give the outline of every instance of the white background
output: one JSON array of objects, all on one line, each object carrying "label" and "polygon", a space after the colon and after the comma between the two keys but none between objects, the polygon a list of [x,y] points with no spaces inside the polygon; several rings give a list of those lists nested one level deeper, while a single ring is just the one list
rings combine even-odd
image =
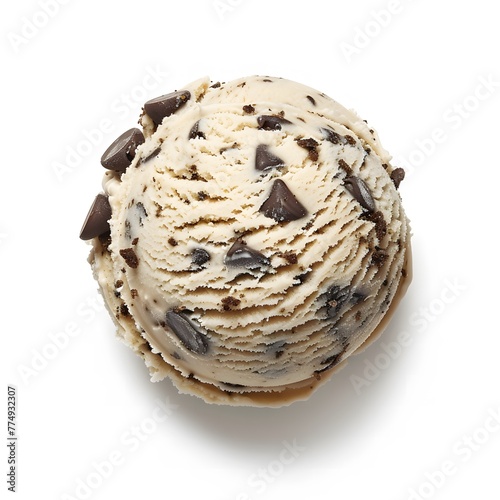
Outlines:
[{"label": "white background", "polygon": [[[409,0],[318,1],[210,0],[164,2],[149,0],[138,2],[85,0],[26,0],[6,3],[1,19],[1,111],[2,165],[0,171],[0,235],[2,348],[2,440],[7,429],[7,384],[18,387],[17,498],[21,499],[200,498],[214,500],[335,498],[380,500],[500,498],[500,381],[498,308],[499,144],[500,84],[498,17],[491,1]],[[141,360],[115,337],[112,322],[97,301],[97,290],[86,260],[89,247],[77,238],[81,225],[101,182],[100,154],[119,133],[135,125],[143,102],[205,75],[220,81],[258,73],[289,78],[317,88],[356,111],[379,131],[382,142],[408,174],[400,189],[414,232],[414,282],[384,336],[350,363],[306,402],[279,409],[212,407],[193,397],[179,395],[168,380],[153,385]],[[2,494],[6,490],[7,446],[1,445]],[[81,150],[81,158],[68,161],[69,151]]]}]

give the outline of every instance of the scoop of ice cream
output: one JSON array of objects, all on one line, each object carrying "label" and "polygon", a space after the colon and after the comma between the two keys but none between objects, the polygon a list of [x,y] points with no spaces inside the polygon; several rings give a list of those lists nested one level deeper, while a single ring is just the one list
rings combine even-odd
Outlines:
[{"label": "scoop of ice cream", "polygon": [[82,239],[92,238],[93,249],[90,258],[96,278],[122,338],[144,357],[155,381],[170,376],[181,391],[197,395],[209,402],[256,405],[281,405],[307,396],[386,323],[410,280],[409,227],[397,189],[405,173],[392,165],[375,132],[353,112],[314,89],[284,79],[256,76],[212,85],[209,79],[201,79],[180,90],[147,102],[140,120],[143,130],[131,129],[120,136],[103,155],[102,162],[107,169],[104,180],[104,193],[97,197],[82,230]]}]

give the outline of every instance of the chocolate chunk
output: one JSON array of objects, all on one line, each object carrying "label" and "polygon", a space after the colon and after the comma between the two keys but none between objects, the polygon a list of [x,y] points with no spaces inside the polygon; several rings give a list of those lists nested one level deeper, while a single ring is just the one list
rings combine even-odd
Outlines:
[{"label": "chocolate chunk", "polygon": [[222,299],[222,303],[224,311],[229,311],[238,306],[241,302],[242,301],[231,296],[229,296]]},{"label": "chocolate chunk", "polygon": [[101,158],[101,165],[107,169],[123,173],[131,163],[135,156],[136,148],[145,141],[143,133],[138,128],[132,128],[119,136],[105,151]]},{"label": "chocolate chunk", "polygon": [[150,153],[147,157],[141,159],[141,163],[145,163],[147,162],[158,155],[161,151],[161,147],[158,147]]},{"label": "chocolate chunk", "polygon": [[209,342],[207,336],[199,330],[200,328],[193,320],[189,319],[185,313],[173,311],[168,311],[166,314],[166,324],[183,344],[185,348],[197,354],[205,355],[209,349]]},{"label": "chocolate chunk", "polygon": [[349,135],[345,135],[344,138],[347,144],[352,145],[350,146],[354,146],[356,145],[356,141],[353,137]]},{"label": "chocolate chunk", "polygon": [[346,161],[341,158],[341,159],[338,160],[339,167],[343,169],[348,176],[351,176],[353,172],[351,167],[348,165]]},{"label": "chocolate chunk", "polygon": [[243,108],[242,108],[245,113],[249,114],[253,114],[255,111],[255,110],[254,106],[250,105],[244,105]]},{"label": "chocolate chunk", "polygon": [[332,130],[328,128],[321,128],[320,130],[323,134],[326,140],[334,144],[346,144],[345,138],[339,134]]},{"label": "chocolate chunk", "polygon": [[310,270],[299,275],[294,276],[294,280],[297,280],[298,282],[299,283],[294,283],[294,286],[299,286],[303,284],[308,278],[310,274]]},{"label": "chocolate chunk", "polygon": [[161,96],[148,101],[144,105],[144,110],[157,126],[161,123],[164,118],[169,116],[176,112],[180,108],[187,103],[191,96],[190,92],[187,90],[183,90]]},{"label": "chocolate chunk", "polygon": [[283,180],[277,179],[274,182],[269,196],[260,208],[259,211],[269,218],[271,218],[279,222],[286,222],[299,219],[307,215],[307,211],[290,190]]},{"label": "chocolate chunk", "polygon": [[361,206],[370,212],[376,211],[375,203],[368,187],[364,181],[358,177],[354,176],[350,176],[345,179],[345,187]]},{"label": "chocolate chunk", "polygon": [[264,171],[284,166],[285,164],[283,160],[275,155],[269,151],[269,147],[265,144],[261,144],[256,147],[255,167],[257,170]]},{"label": "chocolate chunk", "polygon": [[342,308],[344,304],[348,302],[351,296],[349,287],[342,288],[337,285],[333,285],[329,287],[326,293],[326,313],[329,318],[333,318],[337,316]]},{"label": "chocolate chunk", "polygon": [[176,239],[172,237],[171,236],[168,240],[168,243],[172,246],[174,247],[178,245],[178,243]]},{"label": "chocolate chunk", "polygon": [[328,128],[321,128],[320,131],[322,132],[325,139],[326,140],[334,144],[346,145],[347,144],[354,146],[356,145],[356,140],[352,136],[348,135],[343,136]]},{"label": "chocolate chunk", "polygon": [[202,139],[206,139],[206,137],[204,133],[200,131],[199,130],[199,119],[193,126],[190,131],[188,137],[190,139],[194,139],[198,138]]},{"label": "chocolate chunk", "polygon": [[332,368],[338,364],[341,360],[342,355],[344,354],[345,350],[344,350],[327,358],[321,362],[321,365],[327,365],[322,368],[318,370],[315,371],[315,374],[319,374]]},{"label": "chocolate chunk", "polygon": [[119,252],[129,267],[133,268],[133,269],[137,268],[139,264],[139,260],[133,248],[129,248],[125,249],[121,249]]},{"label": "chocolate chunk", "polygon": [[102,194],[98,194],[94,200],[83,224],[80,234],[80,239],[84,240],[88,240],[106,233],[110,231],[109,220],[111,217],[111,207],[109,203],[108,197]]},{"label": "chocolate chunk", "polygon": [[402,181],[405,177],[405,172],[403,168],[398,167],[393,170],[390,175],[391,179],[392,180],[394,184],[397,190],[399,186]]},{"label": "chocolate chunk", "polygon": [[387,224],[381,211],[372,212],[363,214],[362,218],[371,222],[375,223],[375,230],[377,237],[380,241],[383,239],[387,232]]},{"label": "chocolate chunk", "polygon": [[372,255],[372,264],[378,267],[378,268],[382,268],[386,262],[388,258],[388,254],[383,250],[379,249],[376,249]]},{"label": "chocolate chunk", "polygon": [[308,95],[305,97],[315,106],[316,106],[316,102],[314,98],[312,96]]},{"label": "chocolate chunk", "polygon": [[291,122],[281,116],[277,115],[260,115],[257,119],[259,129],[270,131],[281,130],[283,124],[290,124]]},{"label": "chocolate chunk", "polygon": [[311,161],[317,161],[319,156],[319,155],[316,148],[319,144],[317,141],[312,138],[303,138],[299,139],[295,139],[298,145],[303,148],[307,150],[308,150],[309,154],[308,156]]},{"label": "chocolate chunk", "polygon": [[281,253],[281,252],[277,254],[288,262],[288,264],[289,264],[293,265],[298,263],[298,258],[296,253],[292,252],[287,252]]},{"label": "chocolate chunk", "polygon": [[211,258],[210,255],[205,249],[201,248],[195,248],[191,253],[192,263],[196,266],[201,266],[208,262]]},{"label": "chocolate chunk", "polygon": [[242,267],[246,269],[256,269],[269,266],[271,265],[270,260],[261,253],[256,250],[249,247],[243,242],[240,240],[236,240],[227,253],[224,262],[229,267],[235,267],[239,268]]}]

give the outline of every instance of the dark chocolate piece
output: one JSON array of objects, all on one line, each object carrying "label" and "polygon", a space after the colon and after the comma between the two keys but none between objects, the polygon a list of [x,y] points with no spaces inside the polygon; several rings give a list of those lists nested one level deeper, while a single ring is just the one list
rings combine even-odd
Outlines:
[{"label": "dark chocolate piece", "polygon": [[201,266],[208,262],[211,258],[210,255],[205,249],[201,248],[195,248],[191,253],[192,263],[196,266]]},{"label": "dark chocolate piece", "polygon": [[262,115],[257,118],[258,128],[269,131],[281,130],[283,124],[290,124],[291,122],[281,116],[277,115]]},{"label": "dark chocolate piece", "polygon": [[242,267],[246,269],[255,269],[270,266],[271,264],[270,260],[260,252],[247,246],[241,240],[237,240],[228,251],[225,258],[225,264],[229,267]]},{"label": "dark chocolate piece", "polygon": [[176,112],[180,108],[187,103],[191,96],[190,92],[187,90],[176,91],[147,101],[144,105],[144,109],[146,113],[153,121],[158,126],[164,118],[169,116]]},{"label": "dark chocolate piece", "polygon": [[405,172],[403,168],[398,167],[393,170],[390,175],[391,179],[392,180],[394,184],[396,189],[398,189],[400,184],[403,180],[405,177]]},{"label": "dark chocolate piece", "polygon": [[123,259],[124,259],[128,266],[134,269],[138,267],[139,263],[139,260],[133,248],[127,248],[125,249],[121,249],[119,252]]},{"label": "dark chocolate piece", "polygon": [[368,187],[364,181],[358,177],[354,176],[350,176],[345,179],[345,187],[361,206],[370,212],[376,211],[376,206],[370,191]]},{"label": "dark chocolate piece", "polygon": [[135,156],[136,148],[145,141],[143,133],[137,128],[132,128],[119,136],[105,151],[101,158],[101,165],[107,169],[122,173],[126,171],[127,168],[131,163]]},{"label": "dark chocolate piece", "polygon": [[190,131],[188,137],[190,139],[194,139],[198,138],[202,139],[206,139],[206,137],[204,133],[200,131],[199,130],[199,119],[193,126]]},{"label": "dark chocolate piece", "polygon": [[314,98],[312,96],[308,95],[305,97],[315,106],[316,106],[316,102]]},{"label": "dark chocolate piece", "polygon": [[161,151],[161,147],[159,146],[154,150],[146,157],[141,159],[141,163],[145,163],[147,162],[158,155]]},{"label": "dark chocolate piece", "polygon": [[180,312],[168,311],[166,314],[166,324],[183,344],[185,348],[197,354],[205,355],[209,349],[209,344],[207,336],[199,330],[199,326],[195,324],[193,320],[189,319],[186,314]]},{"label": "dark chocolate piece", "polygon": [[271,218],[279,222],[286,222],[299,219],[307,215],[307,211],[290,190],[283,180],[277,179],[274,182],[269,196],[260,208],[259,211],[269,218]]},{"label": "dark chocolate piece", "polygon": [[265,144],[261,144],[256,147],[255,167],[257,170],[264,171],[284,166],[285,164],[283,160],[275,155],[269,151],[269,146]]},{"label": "dark chocolate piece", "polygon": [[318,370],[315,371],[315,374],[319,374],[324,372],[332,368],[338,364],[341,360],[341,358],[344,353],[344,351],[343,351],[331,356],[330,356],[321,362],[321,365],[327,365],[322,368]]},{"label": "dark chocolate piece", "polygon": [[108,197],[102,194],[98,194],[94,200],[83,224],[80,234],[80,238],[83,240],[88,240],[101,235],[110,231],[109,220],[111,217],[111,207],[109,203]]}]

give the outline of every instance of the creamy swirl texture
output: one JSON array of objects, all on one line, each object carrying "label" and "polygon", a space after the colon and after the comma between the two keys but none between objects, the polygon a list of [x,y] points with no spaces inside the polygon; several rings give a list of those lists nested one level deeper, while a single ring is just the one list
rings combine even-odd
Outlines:
[{"label": "creamy swirl texture", "polygon": [[94,248],[90,258],[104,298],[117,323],[119,334],[144,357],[156,381],[169,374],[181,391],[193,393],[213,403],[279,405],[305,397],[386,322],[410,280],[409,227],[397,189],[405,173],[392,165],[375,132],[358,116],[316,90],[285,79],[256,76],[220,84],[203,79],[145,104],[141,122],[143,129],[124,134],[106,152],[103,164],[108,163],[101,202],[110,204],[109,232],[88,228],[93,214],[86,220],[86,235],[91,235]]}]

